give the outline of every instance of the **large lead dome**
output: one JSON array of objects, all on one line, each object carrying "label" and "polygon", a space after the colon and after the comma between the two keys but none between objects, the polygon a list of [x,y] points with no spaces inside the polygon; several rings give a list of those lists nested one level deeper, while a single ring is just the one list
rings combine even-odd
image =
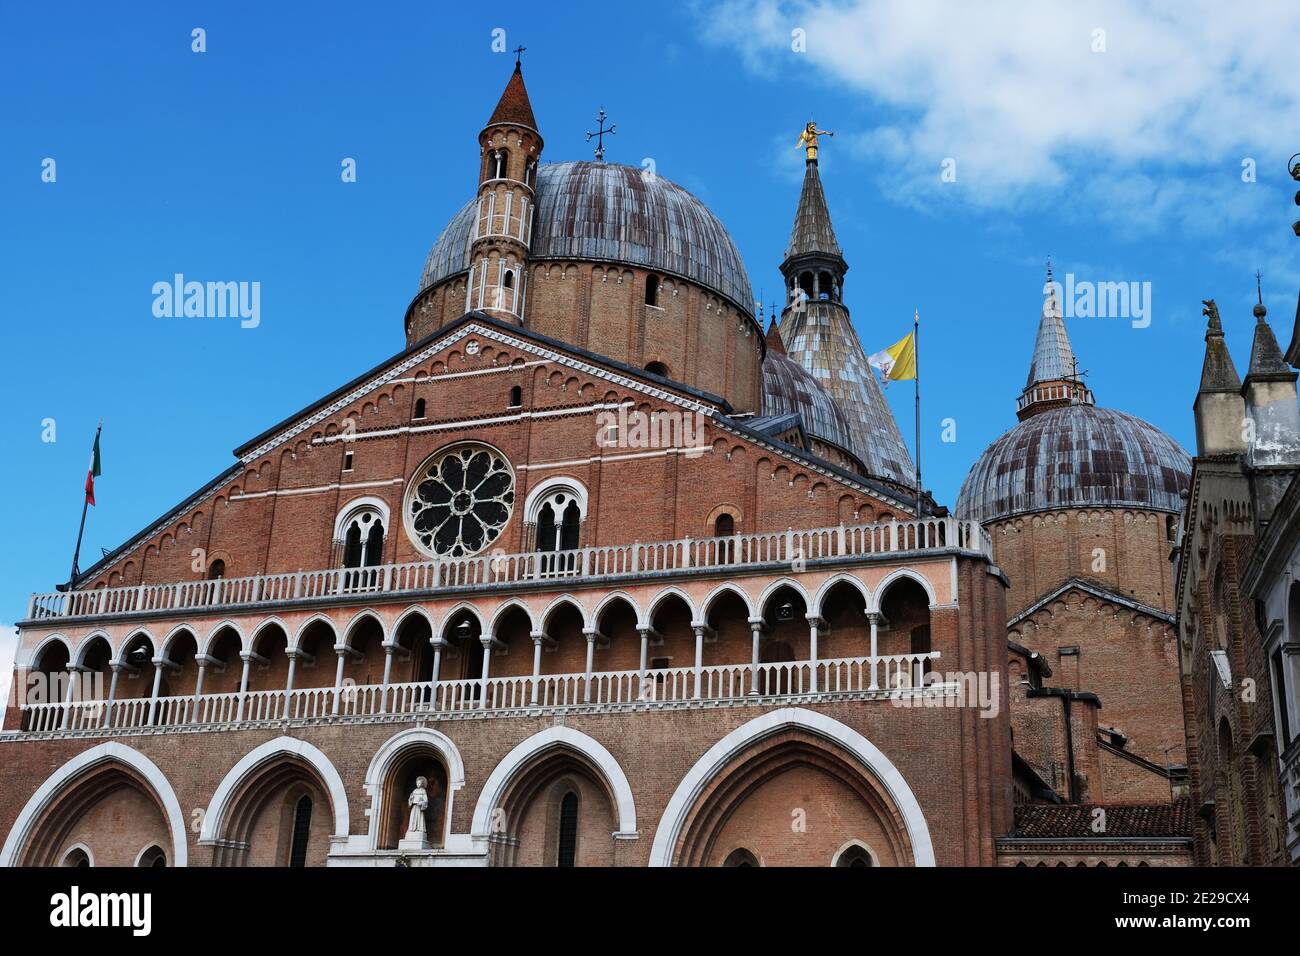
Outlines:
[{"label": "large lead dome", "polygon": [[1143,508],[1176,513],[1181,509],[1180,492],[1190,485],[1190,461],[1186,452],[1166,434],[1142,420],[1122,412],[1079,403],[1046,410],[1024,420],[989,446],[969,473],[961,489],[956,508],[957,515],[986,522],[1016,514],[1070,507],[1118,506]]},{"label": "large lead dome", "polygon": [[955,513],[984,522],[1015,515],[1063,508],[1128,507],[1178,513],[1181,509],[1180,493],[1190,485],[1191,461],[1186,452],[1166,434],[1139,418],[1111,409],[1097,407],[1092,393],[1079,377],[1049,265],[1045,299],[1026,386],[1017,406],[1021,422],[990,445],[971,469],[959,493]]},{"label": "large lead dome", "polygon": [[[753,296],[744,264],[730,235],[713,213],[692,194],[663,177],[629,166],[588,162],[566,162],[539,166],[530,260],[591,260],[617,262],[684,277],[728,299],[743,314],[753,313]],[[456,214],[432,247],[420,280],[419,292],[469,268],[469,249],[477,202],[471,201]]]}]

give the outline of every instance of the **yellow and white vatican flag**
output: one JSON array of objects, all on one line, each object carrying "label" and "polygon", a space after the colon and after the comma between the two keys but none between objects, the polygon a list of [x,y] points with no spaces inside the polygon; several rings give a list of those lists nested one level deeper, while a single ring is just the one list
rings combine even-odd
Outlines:
[{"label": "yellow and white vatican flag", "polygon": [[892,381],[915,379],[917,374],[915,330],[890,347],[867,357],[869,364],[880,371],[886,386]]}]

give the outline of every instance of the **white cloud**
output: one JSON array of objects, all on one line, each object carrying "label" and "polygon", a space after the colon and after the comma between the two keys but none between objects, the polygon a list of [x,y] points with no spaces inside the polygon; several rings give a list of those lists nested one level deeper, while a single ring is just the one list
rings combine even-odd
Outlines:
[{"label": "white cloud", "polygon": [[7,706],[15,659],[18,643],[17,630],[14,626],[0,624],[0,702],[4,702],[3,706]]},{"label": "white cloud", "polygon": [[[1300,40],[1300,4],[1264,1],[1246,7],[1184,0],[1180,2],[1071,4],[1024,0],[990,3],[956,3],[933,0],[730,0],[706,13],[710,40],[736,48],[752,70],[779,78],[791,70],[869,95],[875,126],[854,131],[818,116],[865,156],[886,166],[895,197],[920,204],[957,194],[972,206],[1005,208],[1037,203],[1048,194],[1086,205],[1102,203],[1136,228],[1171,216],[1215,221],[1246,216],[1256,200],[1240,179],[1242,158],[1255,158],[1261,182],[1283,175],[1285,158],[1300,147],[1293,121],[1300,109],[1300,72],[1293,67]],[[949,156],[957,161],[957,184],[940,183],[940,164]],[[791,52],[791,30],[805,29],[807,53]],[[1105,52],[1092,52],[1097,28],[1105,31]],[[1212,185],[1195,187],[1186,178],[1212,175]]]}]

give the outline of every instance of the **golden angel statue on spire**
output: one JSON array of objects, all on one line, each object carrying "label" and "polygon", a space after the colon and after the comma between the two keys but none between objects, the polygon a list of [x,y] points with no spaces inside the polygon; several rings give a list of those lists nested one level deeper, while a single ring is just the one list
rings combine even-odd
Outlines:
[{"label": "golden angel statue on spire", "polygon": [[805,147],[807,151],[807,161],[817,162],[818,135],[834,136],[833,132],[819,129],[815,121],[810,120],[801,132],[795,147]]}]

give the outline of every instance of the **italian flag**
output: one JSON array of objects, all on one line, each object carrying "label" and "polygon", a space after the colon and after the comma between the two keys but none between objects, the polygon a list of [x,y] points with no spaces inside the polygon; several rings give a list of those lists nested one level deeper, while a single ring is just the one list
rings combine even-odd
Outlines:
[{"label": "italian flag", "polygon": [[100,438],[97,432],[92,451],[85,487],[86,502],[90,505],[96,505],[94,491],[94,479],[102,473],[100,449]]}]

